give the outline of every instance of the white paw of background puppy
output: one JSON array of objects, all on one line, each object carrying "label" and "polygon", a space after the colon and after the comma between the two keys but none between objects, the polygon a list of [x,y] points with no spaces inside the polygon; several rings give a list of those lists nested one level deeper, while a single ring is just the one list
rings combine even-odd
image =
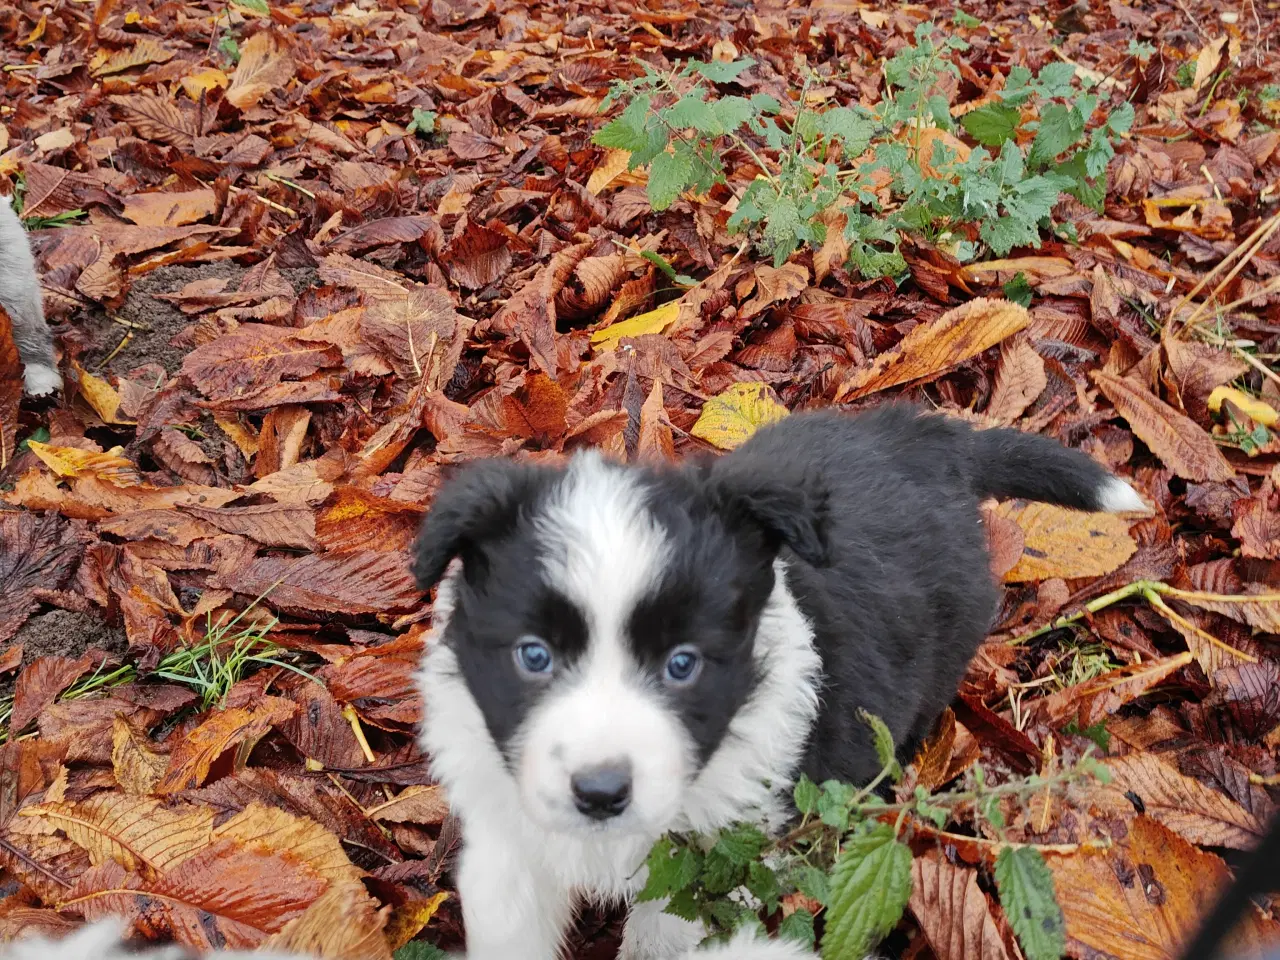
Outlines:
[{"label": "white paw of background puppy", "polygon": [[63,389],[63,380],[58,371],[44,364],[36,363],[26,364],[24,371],[24,386],[26,394],[37,397],[50,395]]}]

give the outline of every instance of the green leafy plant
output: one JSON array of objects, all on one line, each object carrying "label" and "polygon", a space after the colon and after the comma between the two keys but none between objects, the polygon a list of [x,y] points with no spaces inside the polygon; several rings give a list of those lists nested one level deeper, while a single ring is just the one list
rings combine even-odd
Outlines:
[{"label": "green leafy plant", "polygon": [[948,247],[962,261],[989,252],[1001,257],[1017,246],[1039,246],[1043,230],[1054,228],[1050,212],[1064,191],[1097,208],[1105,195],[1105,168],[1114,154],[1113,140],[1129,131],[1134,109],[1125,103],[1093,123],[1101,103],[1089,79],[1077,80],[1074,64],[1052,63],[1035,74],[1023,67],[1011,68],[1004,88],[956,122],[939,85],[946,75],[960,72],[951,58],[969,45],[961,38],[939,34],[931,24],[921,24],[911,44],[884,63],[885,90],[877,104],[834,107],[819,112],[808,108],[808,81],[790,110],[768,95],[722,95],[714,85],[731,83],[755,64],[749,57],[731,62],[691,62],[668,74],[642,62],[643,76],[614,84],[604,105],[623,104],[622,112],[595,134],[595,144],[630,151],[629,168],[648,167],[648,197],[655,212],[667,209],[685,190],[703,194],[728,184],[722,156],[736,150],[748,158],[758,172],[736,197],[728,228],[752,235],[778,266],[800,247],[822,245],[832,224],[842,219],[850,266],[865,277],[901,274],[907,267],[898,249],[902,234],[915,234]]},{"label": "green leafy plant", "polygon": [[[1026,803],[1034,796],[1092,778],[1106,782],[1108,773],[1089,748],[1078,761],[1052,774],[1015,778],[998,785],[989,784],[982,765],[971,767],[961,785],[935,794],[918,785],[907,801],[889,802],[875,792],[882,784],[902,778],[887,728],[878,718],[862,713],[872,728],[881,771],[861,789],[831,780],[820,785],[802,777],[792,791],[799,820],[786,834],[770,838],[755,825],[737,825],[712,835],[670,834],[654,845],[647,860],[647,880],[639,901],[666,900],[664,911],[705,925],[711,939],[723,939],[747,925],[762,930],[776,922],[776,936],[819,947],[825,960],[863,956],[898,924],[910,898],[912,853],[905,839],[918,821],[942,829],[961,816],[988,824],[997,835],[1004,831],[1003,801]],[[1065,946],[1064,922],[1047,865],[1034,845],[1003,844],[992,871],[1001,902],[1029,960],[1058,960]]]},{"label": "green leafy plant", "polygon": [[435,132],[438,118],[436,112],[415,107],[412,112],[412,119],[407,128],[407,133],[411,135],[415,134],[421,137],[428,138]]},{"label": "green leafy plant", "polygon": [[236,38],[229,33],[224,33],[220,38],[217,45],[218,51],[229,64],[238,64],[241,57],[241,53],[239,44]]},{"label": "green leafy plant", "polygon": [[[260,603],[260,598],[230,619],[213,622],[210,614],[206,619],[205,637],[201,642],[172,651],[160,660],[155,669],[142,673],[131,663],[108,670],[101,666],[91,674],[76,681],[60,695],[63,700],[77,699],[100,690],[120,686],[147,677],[154,677],[190,687],[201,695],[201,710],[221,704],[232,687],[255,665],[281,668],[296,673],[317,683],[321,682],[306,670],[284,659],[286,651],[268,639],[267,635],[277,621],[240,624],[244,617]],[[0,744],[18,732],[7,729],[14,702],[11,696],[0,699]]]}]

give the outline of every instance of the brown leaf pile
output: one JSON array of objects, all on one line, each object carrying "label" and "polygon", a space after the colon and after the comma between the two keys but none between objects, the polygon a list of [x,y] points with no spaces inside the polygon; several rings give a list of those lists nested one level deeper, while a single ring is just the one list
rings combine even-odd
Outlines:
[{"label": "brown leaf pile", "polygon": [[[420,933],[450,948],[462,935],[456,897],[440,905],[457,834],[411,736],[421,708],[412,681],[430,611],[409,575],[408,546],[446,466],[477,455],[549,456],[591,445],[628,460],[728,449],[790,410],[906,397],[982,425],[1007,424],[1076,446],[1134,481],[1153,513],[1144,519],[1088,516],[1014,502],[986,510],[996,574],[1007,584],[999,622],[912,776],[930,789],[949,784],[980,760],[988,771],[1047,772],[1099,741],[1113,764],[1113,782],[1007,812],[1004,834],[918,827],[909,949],[946,960],[1020,956],[989,879],[1000,842],[1036,843],[1049,852],[1074,957],[1172,958],[1230,871],[1222,852],[1249,848],[1274,812],[1280,769],[1280,380],[1272,365],[1280,350],[1280,234],[1260,234],[1280,183],[1280,70],[1263,4],[1225,5],[1213,0],[1077,5],[1063,14],[1023,0],[951,10],[827,0],[790,6],[650,0],[587,6],[556,0],[407,0],[379,5],[164,3],[42,4],[18,0],[0,9],[0,192],[20,182],[68,387],[58,403],[25,401],[7,315],[0,325],[0,939],[116,913],[144,937],[378,959]],[[1057,214],[1080,238],[962,267],[946,242],[911,241],[905,282],[863,281],[848,270],[839,211],[827,211],[828,242],[775,268],[725,225],[755,169],[744,152],[724,156],[730,184],[653,213],[625,153],[590,144],[611,81],[637,75],[637,57],[668,73],[690,58],[757,61],[723,92],[822,107],[877,100],[884,64],[930,14],[969,43],[936,94],[959,116],[1000,87],[1011,67],[1072,62],[1110,107],[1132,102],[1137,118],[1111,161],[1103,213],[1064,197]],[[222,664],[248,635],[265,640],[215,697],[173,659],[222,637]],[[618,914],[585,917],[571,949],[580,957],[613,955]],[[1245,947],[1277,938],[1278,921],[1258,907],[1240,938]],[[1181,302],[1244,238],[1263,235],[1259,247]],[[1029,309],[1006,301],[1001,288],[1020,275],[1033,292]],[[700,282],[676,290],[646,251]],[[436,113],[435,131],[408,132],[416,110]],[[1070,629],[1035,632],[1098,600]],[[1154,600],[1124,586],[1157,582]]]}]

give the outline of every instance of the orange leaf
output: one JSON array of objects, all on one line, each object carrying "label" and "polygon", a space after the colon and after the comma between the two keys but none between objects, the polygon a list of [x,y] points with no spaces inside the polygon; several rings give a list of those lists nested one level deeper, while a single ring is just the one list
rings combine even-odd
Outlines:
[{"label": "orange leaf", "polygon": [[937,376],[1007,338],[1025,327],[1029,321],[1027,309],[1008,301],[977,298],[948,311],[936,319],[913,328],[897,346],[877,357],[871,366],[858,371],[838,389],[835,401],[851,400],[894,386]]},{"label": "orange leaf", "polygon": [[1024,540],[1021,558],[1003,577],[1004,582],[1017,582],[1102,576],[1116,570],[1137,551],[1137,544],[1129,535],[1127,521],[1112,514],[1082,512],[1042,503],[1026,503],[1007,502],[995,507],[994,514],[1016,523],[1022,531]]},{"label": "orange leaf", "polygon": [[1007,943],[992,913],[991,906],[979,885],[977,870],[957,866],[943,860],[935,850],[912,862],[912,885],[909,905],[938,960],[1013,960],[1020,955]]},{"label": "orange leaf", "polygon": [[[1224,861],[1212,854],[1204,853],[1150,817],[1138,816],[1131,823],[1124,843],[1105,855],[1048,856],[1065,919],[1069,953],[1076,957],[1103,954],[1122,960],[1176,960],[1230,876]],[[1246,950],[1228,950],[1230,956],[1257,956],[1259,945],[1277,936],[1277,923],[1263,920],[1256,910],[1248,909],[1235,945]]]},{"label": "orange leaf", "polygon": [[13,831],[30,835],[60,831],[88,853],[95,867],[114,862],[125,870],[152,876],[181,862],[197,851],[208,847],[213,840],[213,812],[211,808],[188,805],[168,807],[158,799],[102,791],[79,803],[59,802],[45,803],[23,809]]},{"label": "orange leaf", "polygon": [[232,708],[213,712],[207,719],[179,741],[172,752],[165,775],[155,787],[157,794],[173,793],[203,785],[215,761],[227,750],[244,742],[259,739],[273,727],[289,719],[297,708],[294,704],[281,698],[267,697],[250,708]]},{"label": "orange leaf", "polygon": [[1230,480],[1236,473],[1223,457],[1211,437],[1194,422],[1130,380],[1097,369],[1092,375],[1099,388],[1130,425],[1134,433],[1178,476],[1193,481]]},{"label": "orange leaf", "polygon": [[270,90],[284,85],[294,76],[295,64],[286,46],[269,29],[253,34],[241,47],[241,57],[226,93],[226,101],[242,111],[257,104]]}]

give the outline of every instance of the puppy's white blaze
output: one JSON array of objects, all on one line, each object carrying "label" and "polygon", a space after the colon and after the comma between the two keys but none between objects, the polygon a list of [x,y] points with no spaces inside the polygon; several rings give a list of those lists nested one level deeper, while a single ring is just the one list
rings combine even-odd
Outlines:
[{"label": "puppy's white blaze", "polygon": [[1098,506],[1101,511],[1116,513],[1134,512],[1139,513],[1148,513],[1149,509],[1135,490],[1125,481],[1118,477],[1109,477],[1099,489],[1096,496]]},{"label": "puppy's white blaze", "polygon": [[[680,721],[641,680],[616,639],[595,639],[578,678],[548,693],[522,728],[519,744],[521,796],[534,819],[555,830],[589,829],[657,834],[668,828],[676,815],[692,766],[693,748]],[[585,818],[574,806],[571,779],[576,772],[619,761],[629,765],[632,774],[631,803],[620,816],[597,824]]]},{"label": "puppy's white blaze", "polygon": [[550,580],[586,615],[593,643],[598,637],[619,637],[637,600],[651,589],[667,561],[670,549],[663,532],[645,507],[646,492],[627,469],[607,461],[594,449],[574,456],[564,479],[536,523],[540,539],[550,548],[542,560]]}]

